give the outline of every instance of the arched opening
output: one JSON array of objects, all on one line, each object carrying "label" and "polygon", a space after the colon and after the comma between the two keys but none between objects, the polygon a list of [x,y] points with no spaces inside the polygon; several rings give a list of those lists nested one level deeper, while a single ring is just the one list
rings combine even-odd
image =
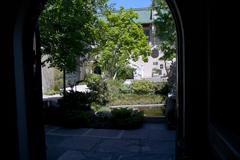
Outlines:
[{"label": "arched opening", "polygon": [[[19,137],[19,145],[21,149],[20,154],[21,159],[32,159],[33,157],[37,157],[34,159],[42,159],[44,156],[44,144],[40,139],[45,140],[42,136],[41,118],[38,116],[41,111],[41,101],[40,97],[41,95],[40,88],[38,88],[40,83],[38,78],[40,73],[36,65],[40,65],[38,60],[37,64],[35,59],[39,60],[39,55],[36,54],[39,50],[37,42],[33,42],[33,37],[37,38],[38,34],[35,29],[36,29],[36,21],[41,9],[39,8],[39,3],[31,4],[27,3],[22,5],[24,6],[18,10],[17,22],[15,28],[14,37],[15,51],[14,49],[15,61],[15,70],[19,72],[15,72],[17,91],[16,89],[16,94],[20,96],[17,99],[17,104],[18,116],[21,120],[19,119],[18,129]],[[30,10],[29,10],[28,6],[33,6]],[[33,104],[37,107],[32,108]],[[38,149],[43,150],[40,153]],[[36,45],[32,48],[33,43],[34,44]],[[39,139],[34,138],[39,136]],[[37,143],[40,146],[36,147]],[[33,51],[35,52],[33,55]]]},{"label": "arched opening", "polygon": [[[38,16],[40,12],[39,4],[37,3],[35,4],[30,4],[34,6],[31,10],[27,10],[27,4],[22,7],[19,11],[17,18],[17,23],[15,32],[15,36],[14,40],[15,44],[14,48],[17,48],[15,53],[16,57],[15,61],[16,71],[15,76],[19,78],[19,80],[16,80],[17,82],[16,86],[22,87],[24,88],[17,88],[17,94],[23,95],[17,102],[19,111],[16,113],[20,114],[17,116],[22,118],[17,121],[21,122],[19,129],[19,133],[21,134],[19,141],[19,145],[21,149],[22,158],[25,159],[31,158],[36,156],[39,159],[45,155],[41,154],[38,154],[37,148],[43,151],[44,144],[39,140],[33,138],[38,135],[42,140],[44,139],[41,134],[43,130],[40,126],[41,118],[36,116],[41,113],[40,108],[32,108],[31,105],[33,105],[37,102],[41,102],[40,98],[41,94],[39,88],[38,89],[40,83],[37,78],[40,73],[36,65],[40,65],[38,60],[37,64],[35,59],[39,60],[38,54],[32,54],[32,50],[30,47],[33,42],[34,37],[37,39],[36,25],[36,21]],[[37,48],[38,41],[35,41],[35,53],[39,51],[39,48]],[[30,147],[36,144],[40,144],[39,147]],[[25,114],[28,112],[32,114],[32,115]],[[23,116],[27,120],[22,119]],[[28,122],[31,118],[32,122]],[[30,157],[24,157],[28,155]],[[30,134],[31,136],[27,138]],[[33,83],[30,81],[33,80]],[[23,96],[26,95],[26,97]]]},{"label": "arched opening", "polygon": [[[50,133],[50,132],[47,134],[54,134],[55,133],[56,134],[59,129],[55,130]],[[160,64],[160,68],[161,70],[161,66]],[[162,66],[163,68],[163,63]],[[88,132],[87,130],[86,132]],[[146,26],[146,25],[145,24],[145,26]],[[157,55],[157,57],[158,57],[158,56]],[[124,134],[124,133],[123,132],[123,134]],[[137,133],[136,132],[136,134],[137,134]]]},{"label": "arched opening", "polygon": [[[208,117],[209,109],[212,105],[209,100],[211,95],[207,89],[215,91],[217,89],[208,87],[213,81],[208,81],[209,75],[213,75],[209,71],[209,66],[208,57],[210,53],[208,46],[205,42],[211,41],[206,37],[207,16],[210,12],[203,10],[209,7],[209,2],[201,2],[167,1],[175,16],[179,39],[178,51],[178,92],[179,116],[180,120],[177,140],[184,140],[176,144],[182,146],[180,153],[186,153],[181,156],[187,156],[191,159],[204,159],[210,151],[207,152],[209,145],[213,145],[207,141],[209,140],[208,133],[209,121]],[[44,147],[44,143],[43,129],[40,121],[41,117],[37,108],[31,107],[42,102],[37,95],[39,90],[35,92],[32,82],[35,82],[33,77],[33,57],[32,55],[33,35],[37,17],[39,14],[39,7],[42,2],[38,1],[32,2],[27,1],[23,2],[17,2],[16,4],[22,3],[21,7],[17,7],[17,15],[14,11],[13,21],[10,26],[15,26],[14,39],[12,36],[12,29],[4,25],[5,34],[3,34],[3,42],[8,45],[0,48],[7,49],[9,54],[5,62],[1,64],[1,69],[7,67],[14,72],[7,73],[1,70],[6,76],[2,78],[16,87],[10,87],[11,93],[7,93],[7,97],[14,99],[10,102],[13,106],[12,111],[17,114],[19,119],[16,121],[16,115],[11,115],[15,120],[11,120],[12,127],[9,129],[14,132],[12,143],[15,148],[15,153],[20,155],[9,155],[19,159],[43,159],[45,151]],[[226,148],[228,148],[228,153],[234,153],[230,156],[237,158],[236,153],[222,137],[218,135],[218,139],[210,138],[218,142],[217,147],[224,143]],[[191,106],[202,107],[201,111]],[[188,7],[189,3],[196,7]],[[198,82],[198,87],[193,83]],[[202,97],[200,102],[197,97]],[[211,71],[217,71],[213,67]],[[200,131],[202,136],[198,137]],[[194,15],[194,20],[190,17]],[[22,122],[22,118],[27,120]],[[13,68],[13,63],[16,67]],[[7,42],[4,40],[10,40]],[[13,41],[15,45],[13,47]],[[197,35],[192,35],[194,33]]]}]

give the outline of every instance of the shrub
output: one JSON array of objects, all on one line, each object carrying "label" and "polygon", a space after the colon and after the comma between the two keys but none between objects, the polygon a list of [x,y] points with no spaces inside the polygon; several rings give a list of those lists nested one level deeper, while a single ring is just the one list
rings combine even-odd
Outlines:
[{"label": "shrub", "polygon": [[104,106],[97,104],[99,103],[92,102],[91,105],[91,109],[96,112],[97,111],[98,111]]},{"label": "shrub", "polygon": [[60,88],[62,88],[63,84],[63,73],[60,71],[56,69],[54,69],[54,79],[53,90],[58,92],[59,93],[60,92]]},{"label": "shrub", "polygon": [[167,82],[156,82],[155,85],[155,94],[158,94],[167,95],[169,91],[169,88]]},{"label": "shrub", "polygon": [[139,111],[131,109],[125,108],[116,108],[111,111],[112,115],[112,120],[113,126],[114,128],[125,129],[132,129],[137,128],[142,126],[144,117],[144,113],[141,111]]},{"label": "shrub", "polygon": [[44,124],[53,125],[59,125],[60,117],[61,116],[59,110],[59,108],[51,106],[47,107],[44,106],[43,109],[43,120]]},{"label": "shrub", "polygon": [[171,65],[170,69],[168,81],[168,85],[170,89],[168,90],[170,90],[175,94],[176,94],[177,82],[177,63],[176,61]]},{"label": "shrub", "polygon": [[112,128],[112,123],[111,119],[112,115],[110,111],[98,111],[100,112],[96,112],[94,117],[94,121],[92,122],[91,127],[96,128]]},{"label": "shrub", "polygon": [[120,93],[120,88],[122,87],[123,83],[122,81],[118,80],[107,80],[107,84],[108,90],[111,94],[112,95],[116,95]]},{"label": "shrub", "polygon": [[58,104],[59,102],[59,110],[60,116],[59,123],[64,127],[74,128],[83,127],[89,127],[92,118],[93,113],[90,106],[90,93],[86,93],[74,91],[69,91],[71,92],[66,92],[65,96],[60,99],[59,98]]},{"label": "shrub", "polygon": [[100,75],[94,74],[90,74],[92,75],[88,75],[86,79],[87,85],[90,90],[91,98],[91,102],[95,102],[100,105],[105,105],[109,100],[109,95],[106,81],[103,80]]},{"label": "shrub", "polygon": [[138,81],[133,81],[132,86],[131,84],[132,91],[136,94],[154,94],[155,90],[155,86],[153,82],[145,80],[136,80]]},{"label": "shrub", "polygon": [[120,89],[120,93],[127,94],[132,92],[131,86],[127,84],[122,84],[121,88]]},{"label": "shrub", "polygon": [[128,105],[145,104],[152,104],[163,103],[165,100],[165,96],[159,95],[145,95],[129,94],[126,94],[119,96],[118,99],[115,99],[109,103],[110,106],[119,105]]},{"label": "shrub", "polygon": [[53,89],[49,89],[45,92],[43,93],[46,95],[51,95],[58,94],[60,92]]},{"label": "shrub", "polygon": [[91,102],[90,97],[91,97],[90,93],[86,93],[75,91],[68,91],[70,92],[66,92],[66,94],[60,99],[58,101],[60,108],[64,110],[72,110],[77,109],[81,111],[89,111],[91,110],[90,105]]},{"label": "shrub", "polygon": [[134,73],[136,69],[133,68],[129,66],[126,66],[126,67],[119,70],[118,72],[117,79],[125,80],[128,79],[133,79],[134,77]]},{"label": "shrub", "polygon": [[95,114],[91,111],[83,111],[79,110],[75,109],[77,110],[68,110],[64,112],[62,116],[61,123],[63,127],[72,128],[86,127],[90,127],[92,119],[93,119],[94,115]]},{"label": "shrub", "polygon": [[103,107],[102,107],[97,111],[100,112],[111,112],[111,109],[109,107],[105,106]]}]

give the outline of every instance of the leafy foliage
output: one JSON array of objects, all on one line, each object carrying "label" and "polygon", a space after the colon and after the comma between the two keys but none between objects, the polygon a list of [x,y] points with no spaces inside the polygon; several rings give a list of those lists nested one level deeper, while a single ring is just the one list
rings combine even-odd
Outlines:
[{"label": "leafy foliage", "polygon": [[66,92],[65,96],[58,100],[59,105],[61,109],[66,110],[70,110],[75,109],[83,111],[89,111],[90,109],[90,104],[91,102],[90,97],[91,97],[90,93],[86,93],[75,91],[69,91],[71,92]]},{"label": "leafy foliage", "polygon": [[140,111],[134,110],[130,108],[117,108],[113,109],[111,113],[112,113],[112,120],[114,128],[125,129],[132,129],[140,127],[143,123],[144,118],[144,114],[143,111]]},{"label": "leafy foliage", "polygon": [[138,81],[133,81],[132,85],[131,85],[133,93],[138,94],[153,94],[155,90],[155,86],[153,82],[145,80],[136,80]]},{"label": "leafy foliage", "polygon": [[96,16],[94,14],[96,11],[97,4],[90,0],[67,0],[69,1],[61,0],[49,0],[45,7],[39,19],[41,38],[42,52],[50,56],[47,61],[51,62],[51,66],[56,67],[61,70],[65,69],[70,72],[75,70],[76,64],[76,57],[86,54],[90,49],[90,45],[94,44],[94,26],[97,20]]},{"label": "leafy foliage", "polygon": [[172,92],[173,93],[176,95],[177,83],[176,81],[177,77],[177,65],[175,61],[171,66],[169,74],[168,83],[168,85]]},{"label": "leafy foliage", "polygon": [[102,19],[99,23],[99,31],[97,36],[99,41],[98,42],[97,47],[100,52],[98,56],[98,60],[101,67],[102,71],[104,71],[107,77],[111,78],[115,78],[118,73],[122,70],[128,65],[130,59],[137,60],[141,54],[143,58],[147,62],[147,56],[150,55],[150,47],[148,43],[147,38],[145,35],[141,24],[135,22],[134,20],[138,18],[138,15],[132,10],[126,10],[122,7],[118,12],[113,12],[110,10],[106,10],[102,15]]},{"label": "leafy foliage", "polygon": [[156,8],[158,18],[154,22],[157,28],[157,34],[160,38],[160,48],[164,53],[163,57],[160,57],[164,60],[171,60],[176,57],[176,46],[177,36],[175,23],[170,9],[169,8],[165,0],[154,0],[154,4]]},{"label": "leafy foliage", "polygon": [[124,94],[127,94],[132,93],[132,90],[129,84],[123,84],[120,89],[120,92]]},{"label": "leafy foliage", "polygon": [[69,110],[65,111],[62,115],[61,124],[63,127],[72,128],[86,127],[90,127],[92,119],[93,119],[94,113],[90,111],[86,112],[85,110],[85,112],[80,110]]},{"label": "leafy foliage", "polygon": [[115,97],[109,104],[110,105],[137,105],[142,104],[140,105],[147,104],[160,104],[164,102],[165,101],[165,97],[161,95],[145,95],[129,94],[121,94],[123,95],[119,95],[116,99]]},{"label": "leafy foliage", "polygon": [[104,81],[100,75],[96,74],[90,74],[92,75],[88,75],[88,77],[86,79],[88,88],[90,89],[91,98],[91,102],[94,102],[100,105],[105,105],[109,100],[109,94],[107,85],[106,81]]},{"label": "leafy foliage", "polygon": [[156,82],[155,85],[155,94],[159,94],[167,96],[167,95],[169,91],[169,87],[167,82]]},{"label": "leafy foliage", "polygon": [[125,67],[119,69],[117,79],[121,80],[132,79],[134,78],[134,72],[136,69],[129,66],[125,66]]},{"label": "leafy foliage", "polygon": [[90,125],[90,123],[94,113],[93,112],[91,109],[90,104],[91,103],[90,98],[90,93],[85,93],[74,91],[69,91],[71,92],[66,92],[64,97],[63,97],[58,101],[59,105],[59,114],[60,112],[59,119],[59,124],[62,126],[72,128],[85,127],[89,127]]}]

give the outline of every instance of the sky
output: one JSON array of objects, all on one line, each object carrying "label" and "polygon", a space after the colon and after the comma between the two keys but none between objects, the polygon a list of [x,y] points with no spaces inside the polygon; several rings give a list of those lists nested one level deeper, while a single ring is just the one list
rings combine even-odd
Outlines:
[{"label": "sky", "polygon": [[109,4],[116,3],[116,9],[117,9],[121,8],[119,7],[122,6],[126,9],[131,8],[136,8],[149,7],[151,5],[151,1],[153,0],[109,0],[108,4],[109,2]]}]

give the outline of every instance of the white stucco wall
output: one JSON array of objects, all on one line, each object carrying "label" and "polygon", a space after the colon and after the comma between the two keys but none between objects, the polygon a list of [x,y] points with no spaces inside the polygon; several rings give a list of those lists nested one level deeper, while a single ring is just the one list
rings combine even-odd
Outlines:
[{"label": "white stucco wall", "polygon": [[[135,62],[131,60],[130,61],[130,65],[134,68],[136,68],[136,72],[134,78],[135,79],[146,79],[154,77],[153,74],[153,70],[154,68],[159,69],[161,70],[161,75],[155,77],[163,78],[167,73],[166,74],[165,64],[163,60],[159,60],[159,59],[163,54],[161,51],[159,55],[157,58],[154,58],[150,56],[148,58],[148,62],[144,62],[141,57]],[[163,68],[161,69],[160,66],[161,64]],[[154,62],[156,63],[158,64],[154,64]]]},{"label": "white stucco wall", "polygon": [[[49,65],[49,63],[45,63],[44,67],[43,65],[42,68],[42,88],[44,94],[47,90],[48,90],[53,87],[54,83],[54,68],[49,68],[50,63]],[[46,60],[47,58],[47,57],[45,54],[42,58],[42,62]]]}]

